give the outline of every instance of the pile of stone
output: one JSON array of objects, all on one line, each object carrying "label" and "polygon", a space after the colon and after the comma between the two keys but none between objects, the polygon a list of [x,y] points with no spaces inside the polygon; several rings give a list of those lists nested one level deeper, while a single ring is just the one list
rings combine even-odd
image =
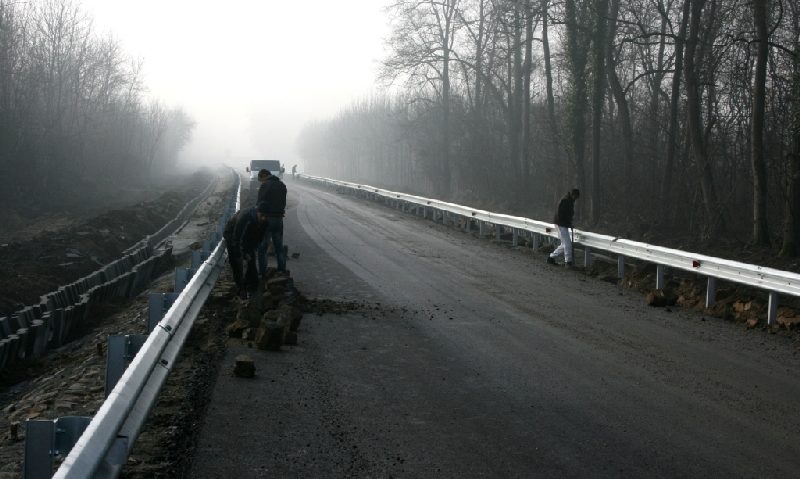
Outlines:
[{"label": "pile of stone", "polygon": [[294,285],[289,272],[279,272],[269,269],[266,280],[261,280],[256,292],[247,300],[239,301],[235,321],[226,328],[228,335],[233,338],[240,338],[263,350],[279,351],[283,345],[297,345],[297,332],[302,319],[301,297]]}]

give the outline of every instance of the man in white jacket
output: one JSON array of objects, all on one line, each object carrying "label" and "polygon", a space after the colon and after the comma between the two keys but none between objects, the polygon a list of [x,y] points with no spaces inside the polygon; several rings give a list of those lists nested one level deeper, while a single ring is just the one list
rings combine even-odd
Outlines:
[{"label": "man in white jacket", "polygon": [[576,188],[567,193],[559,202],[554,219],[554,222],[559,231],[560,245],[551,253],[547,259],[548,264],[556,264],[555,258],[563,254],[566,266],[573,266],[573,249],[569,229],[573,227],[574,207],[574,203],[580,195],[580,191]]}]

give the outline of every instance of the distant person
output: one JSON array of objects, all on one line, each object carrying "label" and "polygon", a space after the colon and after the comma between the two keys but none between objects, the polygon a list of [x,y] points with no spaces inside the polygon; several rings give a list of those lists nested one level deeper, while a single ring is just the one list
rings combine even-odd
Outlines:
[{"label": "distant person", "polygon": [[551,253],[547,259],[547,264],[556,264],[555,258],[563,254],[566,266],[573,266],[573,247],[569,229],[573,227],[574,207],[574,202],[580,197],[580,191],[576,188],[570,191],[559,201],[555,215],[554,222],[558,229],[560,241],[560,245]]},{"label": "distant person", "polygon": [[292,177],[295,178],[297,173],[297,166],[295,163],[292,168]]},{"label": "distant person", "polygon": [[[257,248],[262,241],[266,230],[268,208],[266,204],[259,204],[258,206],[237,211],[226,224],[223,235],[226,242],[229,261],[237,288],[237,294],[241,297],[245,297],[256,290],[258,281],[255,258]],[[243,263],[246,263],[246,271],[243,271]]]},{"label": "distant person", "polygon": [[[285,213],[287,189],[284,183],[275,175],[266,170],[261,170],[258,177],[261,182],[258,193],[258,205],[266,205],[267,222],[266,227],[266,232],[258,248],[258,263],[259,273],[262,278],[266,276],[267,268],[267,250],[271,239],[276,258],[278,271],[286,271],[286,259],[283,244],[283,218]],[[265,172],[264,180],[261,181],[261,172]]]}]

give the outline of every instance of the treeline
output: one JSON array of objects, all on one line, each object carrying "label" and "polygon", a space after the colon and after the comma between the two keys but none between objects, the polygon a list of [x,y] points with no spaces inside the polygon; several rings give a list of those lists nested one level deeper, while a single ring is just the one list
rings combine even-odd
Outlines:
[{"label": "treeline", "polygon": [[383,78],[395,85],[394,94],[358,102],[330,120],[309,125],[298,139],[308,172],[373,183],[473,204],[503,204],[508,211],[549,218],[554,201],[573,185],[584,191],[580,203],[582,224],[592,227],[612,226],[616,233],[645,239],[651,234],[680,233],[699,239],[735,238],[764,245],[782,246],[783,254],[796,255],[800,224],[800,4],[793,0],[399,0],[391,5],[392,33],[387,43],[391,52],[383,63]]},{"label": "treeline", "polygon": [[145,99],[140,62],[128,58],[115,38],[94,32],[90,18],[79,5],[69,0],[39,0],[32,2],[0,0],[0,200],[5,208],[24,208],[32,204],[56,206],[66,198],[77,196],[101,183],[136,184],[175,163],[178,152],[190,138],[194,123],[181,109],[171,109],[156,101]]}]

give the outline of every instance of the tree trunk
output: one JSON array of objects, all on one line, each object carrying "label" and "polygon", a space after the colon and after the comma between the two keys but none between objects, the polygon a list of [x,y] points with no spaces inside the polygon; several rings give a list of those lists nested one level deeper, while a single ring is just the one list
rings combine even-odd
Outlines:
[{"label": "tree trunk", "polygon": [[605,70],[606,56],[605,52],[607,47],[606,39],[608,10],[608,0],[595,0],[595,27],[593,37],[593,83],[592,106],[592,189],[590,199],[590,220],[593,225],[598,223],[601,210],[602,195],[600,177],[602,122],[603,107],[605,98]]},{"label": "tree trunk", "polygon": [[442,141],[442,166],[441,170],[442,178],[441,180],[443,197],[449,199],[451,192],[451,186],[453,181],[450,148],[450,120],[451,104],[450,65],[450,58],[452,42],[452,21],[455,8],[453,4],[453,0],[448,0],[444,16],[444,30],[442,40],[443,51],[442,70],[442,131],[441,135]]},{"label": "tree trunk", "polygon": [[580,28],[576,0],[565,0],[565,17],[567,42],[568,64],[572,79],[572,88],[569,95],[570,107],[570,116],[568,125],[572,139],[572,149],[577,187],[584,190],[586,182],[584,161],[585,153],[585,120],[587,104],[587,82],[586,77],[587,51],[587,45]]},{"label": "tree trunk", "polygon": [[650,184],[646,190],[652,193],[648,195],[651,200],[648,204],[652,210],[657,204],[658,198],[655,194],[659,189],[659,177],[660,171],[658,166],[663,158],[659,147],[661,128],[661,106],[662,86],[665,75],[664,70],[668,20],[666,16],[662,16],[659,37],[659,46],[656,58],[655,71],[651,78],[650,85],[650,93],[649,112],[650,118],[648,128],[648,145],[654,164],[649,168],[650,172],[649,176]]},{"label": "tree trunk", "polygon": [[512,93],[509,99],[510,131],[509,140],[511,151],[512,164],[516,165],[518,185],[520,192],[526,183],[526,163],[522,152],[523,130],[522,120],[523,100],[523,92],[522,39],[522,18],[520,1],[516,1],[514,6],[511,48],[513,49],[513,65],[511,71],[513,78],[511,82]]},{"label": "tree trunk", "polygon": [[558,124],[555,113],[553,86],[553,78],[550,54],[549,35],[548,24],[549,26],[549,0],[541,0],[542,38],[542,43],[544,62],[544,68],[546,92],[546,100],[548,120],[552,137],[551,140],[553,148],[553,156],[558,166],[556,170],[559,180],[557,184],[559,191],[567,188],[569,186],[564,183],[566,172],[560,160],[561,154]]},{"label": "tree trunk", "polygon": [[794,55],[793,70],[793,103],[790,107],[792,112],[792,125],[791,130],[792,140],[792,151],[787,157],[787,167],[786,200],[783,230],[783,241],[780,256],[798,256],[800,244],[798,240],[800,236],[800,9],[794,9],[792,21],[794,41],[793,50]]},{"label": "tree trunk", "polygon": [[684,53],[686,34],[690,14],[691,0],[684,0],[683,10],[678,34],[675,40],[675,61],[671,87],[669,127],[666,160],[661,192],[661,204],[665,205],[672,204],[672,176],[675,163],[675,156],[677,147],[678,133],[678,124],[681,76],[683,75]]},{"label": "tree trunk", "polygon": [[766,73],[769,51],[767,25],[768,0],[753,0],[753,15],[757,44],[757,51],[753,92],[753,101],[751,143],[751,162],[753,173],[753,232],[752,241],[756,244],[768,246],[770,242],[769,238],[767,218],[767,183],[764,153],[764,132],[766,81]]},{"label": "tree trunk", "polygon": [[633,197],[632,189],[633,177],[632,173],[633,157],[633,131],[629,105],[623,88],[616,71],[616,60],[613,53],[613,40],[616,34],[617,22],[620,0],[612,0],[610,7],[608,35],[608,46],[606,50],[607,62],[607,70],[610,87],[619,111],[619,120],[621,124],[623,136],[624,191],[624,199],[623,204],[628,214],[633,206],[629,200]]},{"label": "tree trunk", "polygon": [[701,112],[702,93],[698,77],[699,67],[696,63],[703,8],[706,0],[689,0],[691,4],[691,9],[685,55],[685,76],[687,96],[687,115],[689,135],[693,155],[699,168],[700,178],[706,222],[703,234],[704,239],[716,238],[724,228],[724,224],[718,202],[714,185],[712,169],[705,145],[705,134]]},{"label": "tree trunk", "polygon": [[531,10],[531,0],[525,0],[524,4],[525,24],[525,57],[523,67],[523,81],[521,121],[522,123],[522,130],[520,151],[523,164],[524,180],[525,191],[527,191],[531,175],[531,161],[530,154],[531,132],[531,86],[532,64],[533,22],[533,13]]}]

